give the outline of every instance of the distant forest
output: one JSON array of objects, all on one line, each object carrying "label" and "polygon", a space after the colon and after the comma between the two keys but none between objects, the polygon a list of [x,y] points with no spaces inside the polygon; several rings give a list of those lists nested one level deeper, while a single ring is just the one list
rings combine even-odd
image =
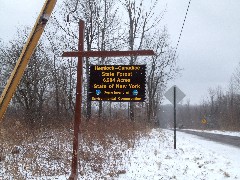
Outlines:
[{"label": "distant forest", "polygon": [[[179,128],[209,129],[232,130],[240,130],[240,64],[239,64],[232,76],[231,81],[230,79],[228,90],[224,90],[220,86],[214,89],[210,88],[206,97],[200,105],[190,105],[190,101],[184,105],[182,104],[178,105],[177,112],[177,123]],[[166,106],[161,106],[161,110],[158,115],[160,122],[161,127],[172,127],[173,119],[173,107],[170,105],[164,105]]]}]

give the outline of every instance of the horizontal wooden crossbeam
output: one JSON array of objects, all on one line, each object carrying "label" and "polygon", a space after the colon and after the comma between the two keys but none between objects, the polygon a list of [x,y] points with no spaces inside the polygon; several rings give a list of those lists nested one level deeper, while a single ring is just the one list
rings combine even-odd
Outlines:
[{"label": "horizontal wooden crossbeam", "polygon": [[62,58],[63,57],[79,57],[77,56],[86,57],[112,57],[129,56],[148,56],[155,55],[154,51],[152,50],[137,50],[135,51],[85,51],[67,52],[63,52]]}]

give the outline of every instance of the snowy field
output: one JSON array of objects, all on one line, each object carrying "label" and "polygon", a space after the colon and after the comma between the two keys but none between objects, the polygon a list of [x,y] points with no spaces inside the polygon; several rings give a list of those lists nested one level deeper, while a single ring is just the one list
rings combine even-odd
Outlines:
[{"label": "snowy field", "polygon": [[[130,164],[126,168],[127,173],[119,177],[118,179],[125,180],[134,180],[146,179],[158,180],[162,179],[167,180],[171,179],[190,180],[194,179],[205,180],[236,179],[240,179],[240,149],[226,145],[208,141],[193,135],[177,132],[177,149],[173,150],[173,131],[167,130],[160,131],[158,130],[153,130],[150,137],[151,138],[141,139],[141,145],[135,149],[130,160]],[[160,135],[164,133],[164,136]]]},{"label": "snowy field", "polygon": [[[240,148],[209,141],[199,137],[180,132],[177,132],[177,149],[173,150],[173,130],[168,130],[155,129],[150,132],[150,134],[139,139],[134,146],[127,149],[120,166],[118,162],[118,177],[111,177],[108,171],[110,166],[106,166],[102,178],[95,178],[91,176],[95,173],[88,168],[83,176],[79,175],[79,179],[97,179],[110,180],[114,179],[119,180],[167,180],[171,179],[186,180],[218,180],[227,179],[229,180],[240,179]],[[61,176],[50,177],[43,176],[39,177],[35,177],[32,179],[46,180],[59,179],[64,180],[69,178],[69,169],[66,169],[67,173]],[[0,173],[0,180],[11,179],[9,176],[7,177]]]},{"label": "snowy field", "polygon": [[[143,138],[140,140],[139,145],[129,152],[131,154],[129,159],[126,160],[125,169],[126,173],[121,175],[117,178],[114,179],[125,180],[167,180],[171,179],[188,180],[215,180],[230,179],[228,180],[240,179],[240,149],[230,146],[208,141],[196,136],[180,132],[177,132],[177,149],[173,150],[173,131],[169,130],[153,130],[149,137]],[[59,179],[66,179],[66,177],[59,177]],[[104,177],[108,180],[113,178],[108,177]]]}]

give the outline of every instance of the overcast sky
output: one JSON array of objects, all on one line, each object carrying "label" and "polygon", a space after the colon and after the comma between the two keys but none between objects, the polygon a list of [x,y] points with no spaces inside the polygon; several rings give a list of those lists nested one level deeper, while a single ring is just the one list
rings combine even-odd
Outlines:
[{"label": "overcast sky", "polygon": [[[192,0],[181,40],[178,48],[179,64],[185,69],[182,73],[182,77],[178,78],[173,84],[175,84],[187,95],[185,99],[189,99],[192,104],[201,102],[202,98],[206,96],[210,87],[216,87],[220,84],[223,88],[227,88],[230,79],[240,59],[240,15],[239,11],[240,5],[240,0],[212,0],[208,1],[204,0]],[[166,0],[168,3],[168,11],[165,18],[173,44],[177,44],[177,39],[181,28],[189,0]]]},{"label": "overcast sky", "polygon": [[[176,81],[169,84],[169,88],[175,83],[186,95],[185,99],[190,99],[191,104],[200,103],[203,97],[207,95],[208,89],[220,85],[224,88],[227,88],[231,76],[240,60],[240,15],[239,11],[240,7],[240,0],[192,0],[181,40],[178,48],[179,62],[180,67],[185,68],[182,72],[182,76],[178,77]],[[33,26],[38,15],[45,0],[22,0],[18,1],[14,0],[0,0],[0,38],[6,42],[14,36],[18,27],[25,25],[29,26]],[[172,45],[176,46],[177,42],[189,0],[161,0],[159,10],[167,4],[167,12],[165,16],[163,24],[166,24],[171,37]]]}]

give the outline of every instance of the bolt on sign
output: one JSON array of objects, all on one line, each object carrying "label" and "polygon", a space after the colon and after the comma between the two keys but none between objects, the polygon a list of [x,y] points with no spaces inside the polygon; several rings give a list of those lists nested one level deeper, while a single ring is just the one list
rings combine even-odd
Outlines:
[{"label": "bolt on sign", "polygon": [[90,70],[89,97],[91,101],[105,101],[126,102],[143,102],[145,99],[145,95],[146,73],[146,65],[91,65]]}]

